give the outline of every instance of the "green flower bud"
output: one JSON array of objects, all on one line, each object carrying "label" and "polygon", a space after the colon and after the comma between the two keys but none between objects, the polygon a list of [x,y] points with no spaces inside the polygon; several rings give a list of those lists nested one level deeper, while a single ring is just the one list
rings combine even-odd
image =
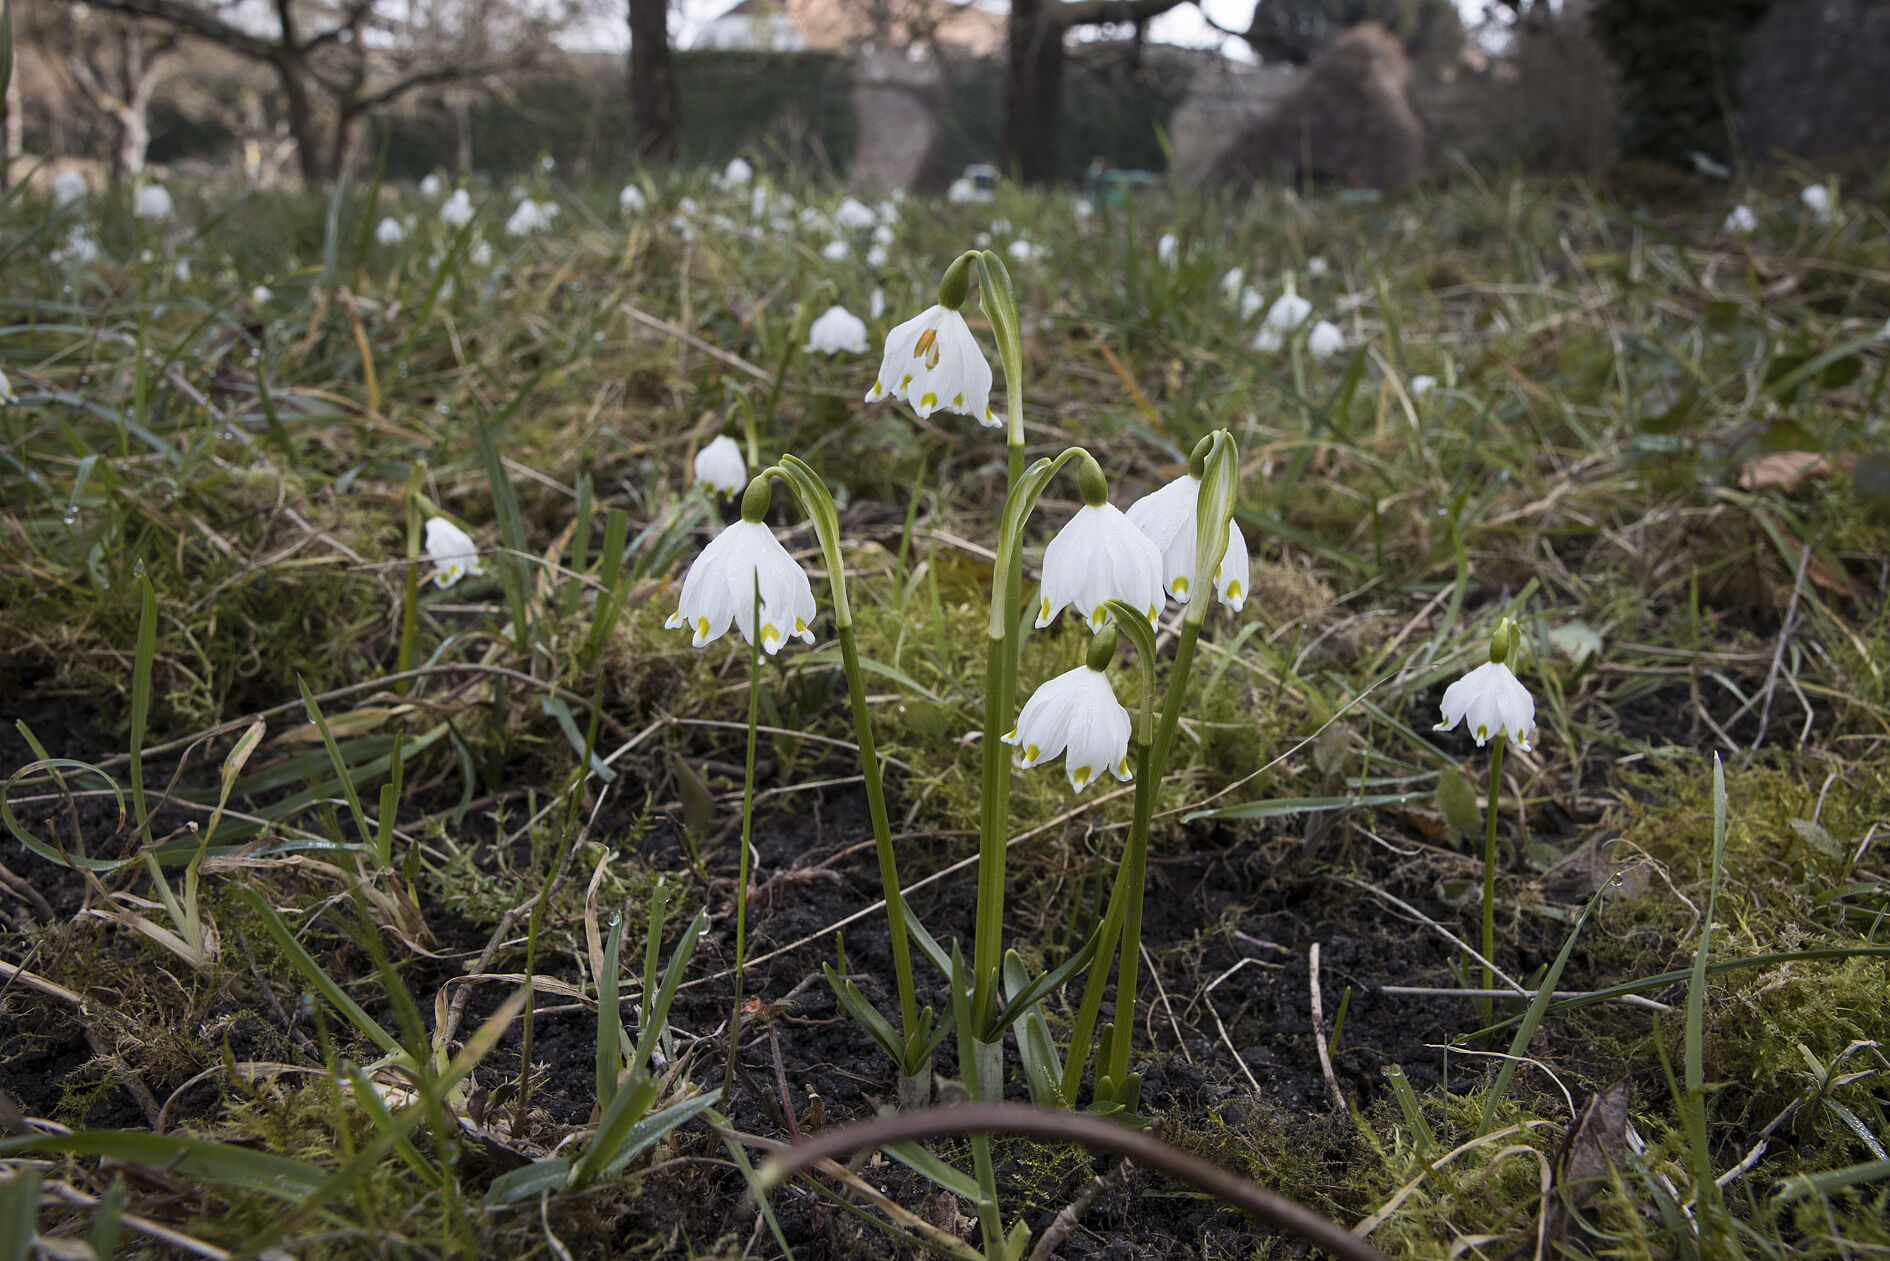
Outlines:
[{"label": "green flower bud", "polygon": [[942,277],[938,290],[938,304],[948,310],[957,311],[962,307],[968,296],[971,278],[971,268],[979,257],[977,251],[968,251],[954,260]]},{"label": "green flower bud", "polygon": [[1079,485],[1086,506],[1098,507],[1108,503],[1108,489],[1106,479],[1098,463],[1086,452],[1082,452],[1079,468]]},{"label": "green flower bud", "polygon": [[742,518],[745,522],[756,523],[763,521],[771,505],[771,482],[769,477],[764,473],[753,478],[743,494],[741,505]]},{"label": "green flower bud", "polygon": [[1089,668],[1096,671],[1104,671],[1112,664],[1117,653],[1119,634],[1115,625],[1108,625],[1105,630],[1093,637],[1092,642],[1087,651],[1086,662]]}]

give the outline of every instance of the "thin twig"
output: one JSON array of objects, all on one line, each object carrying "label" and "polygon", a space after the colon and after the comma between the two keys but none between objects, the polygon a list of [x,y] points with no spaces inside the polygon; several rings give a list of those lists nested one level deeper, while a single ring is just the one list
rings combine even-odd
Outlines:
[{"label": "thin twig", "polygon": [[1309,950],[1309,975],[1312,1030],[1323,1078],[1337,1110],[1341,1113],[1347,1112],[1347,1105],[1336,1079],[1326,1039],[1320,973],[1320,943],[1313,943]]},{"label": "thin twig", "polygon": [[1029,1261],[1049,1261],[1083,1218],[1104,1195],[1122,1186],[1134,1171],[1134,1162],[1125,1155],[1109,1172],[1094,1177],[1071,1203],[1063,1208],[1046,1228],[1030,1255]]},{"label": "thin twig", "polygon": [[[1382,986],[1372,992],[1384,995],[1418,997],[1514,998],[1518,995],[1514,991],[1495,989],[1466,989],[1439,987]],[[1640,995],[1611,995],[1606,1001],[1663,1012],[1672,1011],[1670,1006]],[[1555,1000],[1592,999],[1598,996],[1593,992],[1557,990],[1551,995]]]},{"label": "thin twig", "polygon": [[1812,551],[1811,545],[1807,543],[1802,550],[1792,590],[1765,683],[1757,733],[1750,744],[1755,749],[1763,742],[1769,723],[1769,715],[1784,657],[1792,632]]}]

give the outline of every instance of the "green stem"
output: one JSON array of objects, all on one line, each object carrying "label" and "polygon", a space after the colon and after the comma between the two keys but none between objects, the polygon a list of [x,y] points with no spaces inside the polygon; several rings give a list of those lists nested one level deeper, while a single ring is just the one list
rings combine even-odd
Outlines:
[{"label": "green stem", "polygon": [[750,647],[750,681],[748,697],[747,738],[736,904],[736,930],[733,999],[728,1028],[728,1051],[723,1087],[724,1099],[731,1093],[737,1060],[742,1013],[745,960],[745,925],[748,894],[759,710],[759,683],[761,670],[760,617],[761,602],[757,575],[754,602],[754,616],[751,626],[755,633],[755,641]]},{"label": "green stem", "polygon": [[[1507,735],[1499,732],[1494,739],[1486,807],[1486,835],[1482,895],[1482,953],[1485,959],[1493,961],[1495,950],[1495,883],[1497,859],[1497,814],[1501,790],[1501,771]],[[1486,997],[1483,1001],[1483,1019],[1486,1027],[1493,1022],[1494,999]],[[1483,989],[1493,990],[1495,980],[1492,970],[1486,965],[1483,972]]]},{"label": "green stem", "polygon": [[972,978],[971,1032],[975,1038],[983,1033],[1001,963],[1008,806],[1010,779],[1009,748],[1001,739],[1008,729],[1014,691],[1015,657],[1012,647],[1015,617],[1007,617],[1005,635],[987,638],[987,658],[978,875]]},{"label": "green stem", "polygon": [[[910,1039],[917,1027],[917,1009],[903,899],[884,796],[879,759],[876,750],[852,624],[838,625],[837,634],[851,701],[885,901],[901,1010],[901,1036]],[[918,1065],[901,1063],[900,1072],[909,1074],[918,1070]]]}]

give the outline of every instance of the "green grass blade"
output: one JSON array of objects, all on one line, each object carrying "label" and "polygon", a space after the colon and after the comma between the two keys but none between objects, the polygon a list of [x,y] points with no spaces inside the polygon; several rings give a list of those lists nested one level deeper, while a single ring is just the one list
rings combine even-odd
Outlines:
[{"label": "green grass blade", "polygon": [[130,735],[129,768],[135,821],[141,833],[147,825],[148,819],[142,763],[142,751],[151,702],[151,679],[155,652],[156,620],[155,592],[148,575],[141,572],[138,576],[140,614],[135,646]]},{"label": "green grass blade", "polygon": [[326,972],[297,940],[276,911],[252,887],[238,884],[236,892],[262,920],[269,933],[297,971],[362,1033],[390,1054],[405,1057],[406,1053],[397,1041],[356,1003]]},{"label": "green grass blade", "polygon": [[234,1144],[179,1135],[162,1135],[139,1131],[100,1130],[0,1140],[0,1158],[46,1153],[107,1158],[129,1165],[167,1171],[208,1184],[257,1192],[294,1203],[303,1199],[324,1182],[325,1172],[317,1167]]},{"label": "green grass blade", "polygon": [[376,837],[374,830],[369,826],[353,777],[338,747],[325,716],[305,680],[298,675],[297,680],[307,714],[316,726],[352,813],[363,842],[371,849],[375,847]]},{"label": "green grass blade", "polygon": [[648,1022],[640,1033],[631,1066],[632,1073],[643,1073],[658,1034],[666,1022],[669,1009],[697,943],[707,924],[707,910],[703,909],[687,926],[679,940],[650,1010]]},{"label": "green grass blade", "polygon": [[622,914],[613,912],[606,939],[602,970],[597,979],[598,1005],[598,1024],[596,1038],[596,1098],[600,1108],[608,1107],[616,1092],[618,1072],[621,1062],[620,1042],[621,1016],[619,1005],[619,977],[620,955],[624,924]]}]

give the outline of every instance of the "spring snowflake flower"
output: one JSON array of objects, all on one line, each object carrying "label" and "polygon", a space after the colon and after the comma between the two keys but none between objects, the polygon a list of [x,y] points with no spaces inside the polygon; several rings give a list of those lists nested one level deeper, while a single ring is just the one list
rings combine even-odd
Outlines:
[{"label": "spring snowflake flower", "polygon": [[256,307],[263,307],[269,305],[273,299],[273,291],[264,285],[258,284],[252,288],[249,296],[251,304]]},{"label": "spring snowflake flower", "polygon": [[504,223],[507,236],[529,236],[535,232],[542,232],[551,226],[551,216],[545,213],[544,207],[527,197]]},{"label": "spring snowflake flower", "polygon": [[1076,218],[1080,221],[1087,221],[1094,213],[1094,205],[1086,198],[1080,198],[1075,202],[1074,211]]},{"label": "spring snowflake flower", "polygon": [[1256,289],[1249,287],[1242,292],[1239,297],[1240,318],[1242,322],[1252,319],[1266,304],[1263,294]]},{"label": "spring snowflake flower", "polygon": [[695,454],[693,468],[695,481],[712,492],[727,496],[739,495],[749,481],[740,446],[733,438],[727,435],[719,435]]},{"label": "spring snowflake flower", "polygon": [[1164,267],[1172,267],[1177,264],[1179,256],[1179,242],[1176,235],[1172,233],[1165,233],[1159,238],[1156,251],[1158,262]]},{"label": "spring snowflake flower", "polygon": [[973,417],[986,427],[1001,428],[1003,422],[992,414],[989,402],[993,371],[960,312],[936,304],[893,329],[887,335],[882,363],[873,386],[864,397],[869,403],[889,395],[905,398],[922,420],[939,408]]},{"label": "spring snowflake flower", "polygon": [[628,215],[640,215],[646,210],[647,200],[642,190],[635,183],[628,183],[621,189],[618,200],[621,212]]},{"label": "spring snowflake flower", "polygon": [[442,517],[432,517],[426,521],[424,541],[428,557],[436,567],[435,582],[441,588],[449,588],[464,576],[480,574],[484,572],[478,557],[476,544],[466,532]]},{"label": "spring snowflake flower", "polygon": [[492,261],[492,247],[488,242],[482,239],[475,242],[468,254],[469,261],[475,266],[482,268],[489,266]]},{"label": "spring snowflake flower", "polygon": [[1022,766],[1027,769],[1066,753],[1066,769],[1072,789],[1078,792],[1108,773],[1125,782],[1133,779],[1127,756],[1132,721],[1128,712],[1117,699],[1106,673],[1085,664],[1043,683],[1027,701],[1013,730],[1001,739],[1023,751]]},{"label": "spring snowflake flower", "polygon": [[1816,222],[1822,224],[1830,222],[1834,215],[1833,198],[1829,189],[1824,183],[1815,183],[1802,188],[1800,196],[1801,202]]},{"label": "spring snowflake flower", "polygon": [[877,216],[874,211],[856,198],[847,196],[833,212],[833,223],[841,229],[858,230],[873,227],[877,221]]},{"label": "spring snowflake flower", "polygon": [[397,245],[405,239],[405,228],[398,220],[390,216],[382,219],[377,225],[375,232],[376,241],[383,246]]},{"label": "spring snowflake flower", "polygon": [[865,323],[842,306],[834,305],[812,323],[809,332],[809,339],[804,352],[820,352],[831,356],[842,351],[855,354],[865,354],[869,348]]},{"label": "spring snowflake flower", "polygon": [[882,288],[876,287],[872,293],[869,302],[869,319],[878,320],[883,316],[885,309],[885,296]]},{"label": "spring snowflake flower", "polygon": [[[729,525],[708,544],[685,576],[677,610],[664,624],[670,629],[689,628],[694,647],[703,647],[724,635],[732,621],[749,644],[759,643],[769,655],[777,652],[787,637],[797,636],[811,644],[815,639],[809,625],[817,610],[809,579],[764,523],[742,520]],[[760,594],[759,623],[756,627],[756,590]]]},{"label": "spring snowflake flower", "polygon": [[1273,302],[1266,315],[1265,325],[1281,333],[1288,333],[1295,330],[1311,316],[1312,308],[1310,301],[1290,289]]},{"label": "spring snowflake flower", "polygon": [[1437,378],[1428,374],[1419,374],[1412,377],[1409,384],[1413,397],[1422,398],[1437,386]]},{"label": "spring snowflake flower", "polygon": [[99,246],[87,233],[82,225],[74,224],[69,230],[62,247],[52,251],[50,257],[55,264],[68,261],[84,266],[95,262],[99,255]]},{"label": "spring snowflake flower", "polygon": [[[1137,500],[1125,511],[1125,517],[1157,547],[1161,556],[1163,586],[1177,602],[1187,603],[1195,565],[1198,524],[1197,510],[1201,481],[1190,472]],[[1212,582],[1223,604],[1237,613],[1243,606],[1250,586],[1250,562],[1246,541],[1237,524],[1230,520],[1228,545]]]},{"label": "spring snowflake flower", "polygon": [[1251,345],[1255,351],[1268,354],[1277,352],[1284,346],[1284,334],[1270,324],[1263,324],[1257,333]]},{"label": "spring snowflake flower", "polygon": [[1041,256],[1042,249],[1023,239],[1019,239],[1012,242],[1007,249],[1008,256],[1014,261],[1020,263],[1028,263]]},{"label": "spring snowflake flower", "polygon": [[441,221],[453,229],[459,229],[471,222],[475,215],[475,209],[467,190],[460,188],[455,190],[442,204],[439,214]]},{"label": "spring snowflake flower", "polygon": [[419,183],[418,190],[421,195],[430,199],[440,197],[444,192],[444,183],[436,173],[428,173]]},{"label": "spring snowflake flower", "polygon": [[1071,606],[1097,631],[1107,618],[1102,604],[1114,598],[1143,611],[1154,624],[1164,600],[1163,555],[1157,545],[1120,510],[1105,502],[1080,508],[1049,543],[1044,554],[1039,612],[1034,625],[1043,629],[1067,606]]},{"label": "spring snowflake flower", "polygon": [[746,160],[738,156],[730,160],[717,179],[718,185],[725,190],[730,190],[747,185],[753,180],[754,168]]},{"label": "spring snowflake flower", "polygon": [[54,179],[52,187],[55,205],[61,207],[84,198],[89,194],[89,184],[84,174],[75,168],[63,171]]},{"label": "spring snowflake flower", "polygon": [[191,278],[191,264],[189,258],[178,258],[173,267],[173,274],[176,280],[181,283],[187,283]]},{"label": "spring snowflake flower", "polygon": [[851,251],[849,243],[843,239],[836,238],[828,243],[821,251],[822,257],[832,262],[842,262],[848,259]]},{"label": "spring snowflake flower", "polygon": [[1339,352],[1345,344],[1344,335],[1338,327],[1328,321],[1320,320],[1313,325],[1308,334],[1307,347],[1311,354],[1318,358],[1327,358]]},{"label": "spring snowflake flower", "polygon": [[868,250],[864,258],[866,265],[870,268],[877,270],[885,268],[888,264],[890,256],[886,246],[874,244]]},{"label": "spring snowflake flower", "polygon": [[874,244],[885,246],[889,246],[896,241],[896,231],[887,223],[882,222],[872,230],[871,239]]},{"label": "spring snowflake flower", "polygon": [[17,396],[11,384],[4,371],[0,369],[0,404],[12,404],[17,402]]},{"label": "spring snowflake flower", "polygon": [[1535,728],[1535,705],[1532,697],[1507,664],[1493,661],[1479,666],[1454,683],[1446,690],[1441,706],[1443,720],[1433,728],[1438,731],[1450,731],[1463,720],[1480,748],[1494,735],[1507,735],[1522,751],[1530,750],[1529,735]]},{"label": "spring snowflake flower", "polygon": [[1758,224],[1756,213],[1748,205],[1738,204],[1728,213],[1723,224],[1724,231],[1739,235],[1748,235],[1756,231]]},{"label": "spring snowflake flower", "polygon": [[1326,259],[1321,256],[1313,256],[1307,260],[1305,268],[1306,273],[1309,278],[1321,278],[1327,274],[1329,267]]},{"label": "spring snowflake flower", "polygon": [[1245,280],[1245,271],[1241,268],[1235,267],[1229,269],[1224,273],[1221,284],[1223,293],[1230,302],[1238,300],[1241,296]]},{"label": "spring snowflake flower", "polygon": [[956,205],[968,204],[977,200],[977,189],[971,180],[961,177],[952,181],[948,188],[946,196],[949,203]]},{"label": "spring snowflake flower", "polygon": [[139,190],[134,212],[138,218],[161,220],[171,217],[174,211],[174,204],[171,194],[160,184],[148,184]]}]

